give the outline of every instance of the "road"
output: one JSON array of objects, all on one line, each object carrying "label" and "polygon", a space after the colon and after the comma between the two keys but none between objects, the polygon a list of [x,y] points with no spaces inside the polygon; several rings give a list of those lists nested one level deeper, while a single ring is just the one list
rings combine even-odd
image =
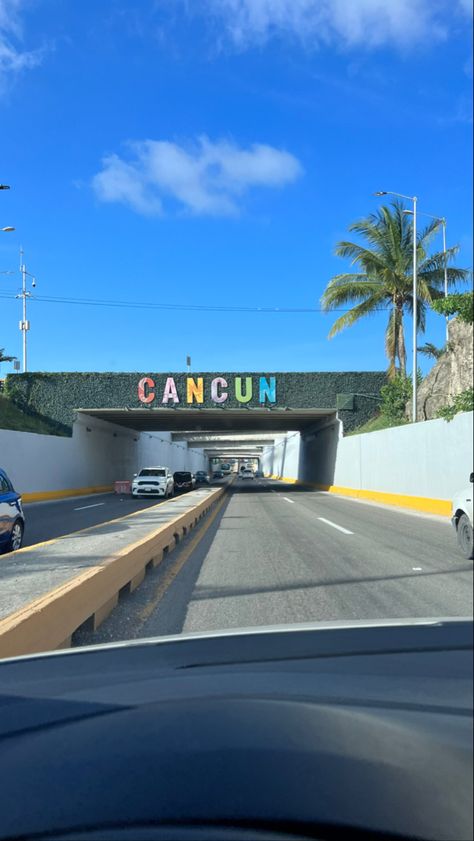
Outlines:
[{"label": "road", "polygon": [[26,547],[109,521],[158,504],[165,500],[149,499],[133,499],[128,495],[118,495],[110,493],[85,496],[47,502],[24,504],[26,524],[23,546]]},{"label": "road", "polygon": [[212,524],[189,539],[146,578],[140,588],[121,602],[110,617],[94,634],[78,637],[77,645],[182,632],[196,632],[271,624],[337,620],[363,620],[412,617],[471,616],[473,565],[459,554],[450,521],[435,516],[419,515],[268,480],[236,481]]}]

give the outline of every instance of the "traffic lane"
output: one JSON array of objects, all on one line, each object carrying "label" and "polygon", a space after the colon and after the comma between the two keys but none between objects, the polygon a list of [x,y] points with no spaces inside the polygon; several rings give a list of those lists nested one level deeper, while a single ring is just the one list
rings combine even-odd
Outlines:
[{"label": "traffic lane", "polygon": [[150,498],[134,499],[129,495],[119,495],[111,494],[98,494],[48,502],[33,503],[24,505],[25,517],[25,526],[24,547],[59,537],[133,513],[164,502],[163,499]]},{"label": "traffic lane", "polygon": [[[257,482],[253,487],[236,486],[217,533],[205,558],[187,609],[183,630],[190,633],[234,627],[314,621],[355,620],[472,615],[472,565],[460,559],[437,557],[437,566],[419,570],[418,539],[412,542],[408,534],[394,546],[391,539],[382,542],[363,532],[348,534],[339,531],[322,522],[311,508],[295,503],[286,503],[267,482],[265,487]],[[284,494],[293,499],[288,486]],[[401,514],[404,523],[411,517]]]},{"label": "traffic lane", "polygon": [[269,486],[271,490],[279,496],[283,503],[288,502],[304,507],[316,517],[324,519],[328,528],[336,528],[348,530],[359,536],[365,535],[375,550],[395,549],[410,556],[421,566],[436,569],[444,566],[448,560],[454,565],[463,564],[465,560],[458,549],[456,535],[449,518],[394,509],[319,491],[307,491],[294,486],[277,483]]},{"label": "traffic lane", "polygon": [[[157,567],[148,574],[140,588],[125,597],[96,632],[84,635],[76,642],[83,645],[188,632],[215,631],[226,628],[329,620],[376,619],[457,615],[470,615],[472,611],[472,564],[448,564],[429,575],[413,571],[412,554],[395,547],[380,554],[368,539],[339,532],[320,520],[315,512],[298,507],[294,486],[263,480],[235,482],[218,517],[190,553],[187,539]],[[325,511],[325,519],[336,518],[333,511]],[[199,526],[190,540],[199,539]],[[409,515],[400,514],[402,524]]]}]

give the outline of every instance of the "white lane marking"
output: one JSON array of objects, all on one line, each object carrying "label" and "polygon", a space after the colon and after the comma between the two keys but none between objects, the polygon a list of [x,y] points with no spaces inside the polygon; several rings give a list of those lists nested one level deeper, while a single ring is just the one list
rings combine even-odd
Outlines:
[{"label": "white lane marking", "polygon": [[291,499],[287,497],[282,497],[283,499],[292,504],[294,504],[294,501]]},{"label": "white lane marking", "polygon": [[318,517],[319,520],[331,526],[336,529],[345,534],[351,535],[355,534],[353,532],[342,527],[327,519],[322,517]]},{"label": "white lane marking", "polygon": [[91,505],[83,506],[76,508],[73,510],[78,511],[83,510],[91,508],[98,507],[105,505],[104,501],[100,503],[92,504]]},{"label": "white lane marking", "polygon": [[412,567],[412,570],[415,571],[422,571],[422,567]]}]

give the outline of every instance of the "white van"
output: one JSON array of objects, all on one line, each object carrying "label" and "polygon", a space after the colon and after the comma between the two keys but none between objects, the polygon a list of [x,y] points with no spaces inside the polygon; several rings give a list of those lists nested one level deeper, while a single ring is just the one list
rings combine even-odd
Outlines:
[{"label": "white van", "polygon": [[473,489],[474,473],[470,474],[470,485],[456,495],[453,500],[452,515],[452,522],[457,534],[458,542],[461,551],[465,558],[469,559],[473,559]]},{"label": "white van", "polygon": [[142,468],[139,473],[134,475],[131,488],[132,497],[136,498],[140,497],[151,496],[163,497],[167,498],[173,496],[174,490],[174,482],[173,475],[168,467],[158,466]]}]

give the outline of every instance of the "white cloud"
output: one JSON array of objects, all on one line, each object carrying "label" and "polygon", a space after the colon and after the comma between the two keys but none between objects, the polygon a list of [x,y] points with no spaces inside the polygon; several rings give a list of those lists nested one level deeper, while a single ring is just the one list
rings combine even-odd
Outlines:
[{"label": "white cloud", "polygon": [[6,80],[13,74],[37,65],[41,59],[41,50],[29,51],[22,49],[22,29],[20,15],[25,0],[0,0],[0,89],[6,84]]},{"label": "white cloud", "polygon": [[195,215],[233,215],[239,212],[239,200],[252,187],[280,187],[293,182],[302,174],[302,167],[298,160],[288,152],[263,144],[254,144],[246,150],[227,140],[211,141],[205,136],[186,146],[167,141],[148,140],[128,144],[134,156],[127,161],[114,154],[104,157],[101,171],[94,176],[92,186],[100,201],[126,204],[138,213],[152,215],[162,214],[169,204],[177,203],[179,208]]},{"label": "white cloud", "polygon": [[471,0],[455,0],[454,9],[452,0],[204,0],[201,8],[224,25],[227,35],[235,45],[241,48],[264,43],[274,36],[291,35],[311,46],[328,43],[346,46],[376,47],[391,43],[404,47],[426,40],[433,41],[446,36],[454,10],[471,12]]}]

